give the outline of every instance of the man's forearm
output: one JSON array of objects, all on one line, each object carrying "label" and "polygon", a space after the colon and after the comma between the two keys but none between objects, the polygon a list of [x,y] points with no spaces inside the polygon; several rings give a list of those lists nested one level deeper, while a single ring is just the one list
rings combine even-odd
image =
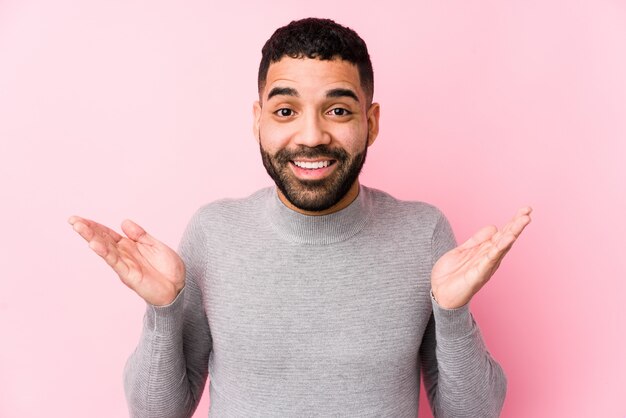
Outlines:
[{"label": "man's forearm", "polygon": [[430,392],[431,403],[435,417],[477,417],[486,418],[499,416],[505,397],[507,384],[505,376],[500,366],[487,351],[478,327],[473,319],[468,306],[452,310],[443,309],[434,302],[433,307],[436,345],[435,354],[437,366],[436,383]]},{"label": "man's forearm", "polygon": [[147,306],[142,335],[138,346],[127,362],[124,374],[125,388],[130,416],[143,418],[166,417],[190,417],[197,405],[205,382],[191,382],[188,377],[187,364],[184,352],[184,317],[183,313],[185,289],[172,304],[164,307]]}]

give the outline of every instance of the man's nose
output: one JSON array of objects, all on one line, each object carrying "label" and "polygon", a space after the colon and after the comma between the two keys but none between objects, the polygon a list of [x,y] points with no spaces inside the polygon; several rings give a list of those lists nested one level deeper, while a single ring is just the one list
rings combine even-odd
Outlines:
[{"label": "man's nose", "polygon": [[331,137],[325,128],[325,124],[322,115],[312,114],[304,114],[300,119],[300,123],[298,127],[298,131],[295,136],[294,141],[297,145],[301,145],[313,148],[313,147],[321,145],[328,145],[331,141]]}]

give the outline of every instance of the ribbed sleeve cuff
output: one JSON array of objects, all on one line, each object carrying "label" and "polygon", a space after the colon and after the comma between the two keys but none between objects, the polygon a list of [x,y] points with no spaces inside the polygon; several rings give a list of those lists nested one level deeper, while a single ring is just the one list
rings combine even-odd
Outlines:
[{"label": "ribbed sleeve cuff", "polygon": [[435,321],[437,337],[445,339],[456,339],[465,337],[472,332],[475,326],[474,321],[469,308],[469,303],[463,306],[455,309],[446,309],[442,307],[432,298],[433,312]]},{"label": "ribbed sleeve cuff", "polygon": [[144,320],[144,327],[150,331],[159,334],[170,334],[182,331],[183,319],[184,295],[185,289],[183,288],[179,293],[174,301],[167,305],[162,306],[158,306],[147,304],[145,317]]}]

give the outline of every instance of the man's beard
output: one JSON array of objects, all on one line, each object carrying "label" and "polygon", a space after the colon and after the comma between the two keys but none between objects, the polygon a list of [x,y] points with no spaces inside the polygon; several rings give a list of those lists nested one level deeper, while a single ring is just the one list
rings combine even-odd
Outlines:
[{"label": "man's beard", "polygon": [[[324,211],[337,204],[346,194],[358,178],[366,158],[367,150],[367,144],[362,152],[356,154],[351,158],[343,148],[331,148],[325,145],[321,145],[313,148],[304,146],[300,146],[294,151],[283,149],[272,155],[265,151],[262,145],[260,147],[263,163],[268,173],[282,193],[291,204],[302,210],[314,212]],[[337,165],[331,174],[321,180],[303,180],[296,178],[290,167],[291,161],[302,159],[317,159],[319,158],[334,160],[333,164]]]}]

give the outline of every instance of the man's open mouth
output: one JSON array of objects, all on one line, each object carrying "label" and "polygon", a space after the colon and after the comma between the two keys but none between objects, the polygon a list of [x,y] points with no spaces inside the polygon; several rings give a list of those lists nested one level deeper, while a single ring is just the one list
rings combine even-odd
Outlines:
[{"label": "man's open mouth", "polygon": [[335,160],[324,160],[322,161],[292,161],[292,163],[296,166],[300,168],[307,169],[318,169],[327,167],[335,163],[337,161]]}]

